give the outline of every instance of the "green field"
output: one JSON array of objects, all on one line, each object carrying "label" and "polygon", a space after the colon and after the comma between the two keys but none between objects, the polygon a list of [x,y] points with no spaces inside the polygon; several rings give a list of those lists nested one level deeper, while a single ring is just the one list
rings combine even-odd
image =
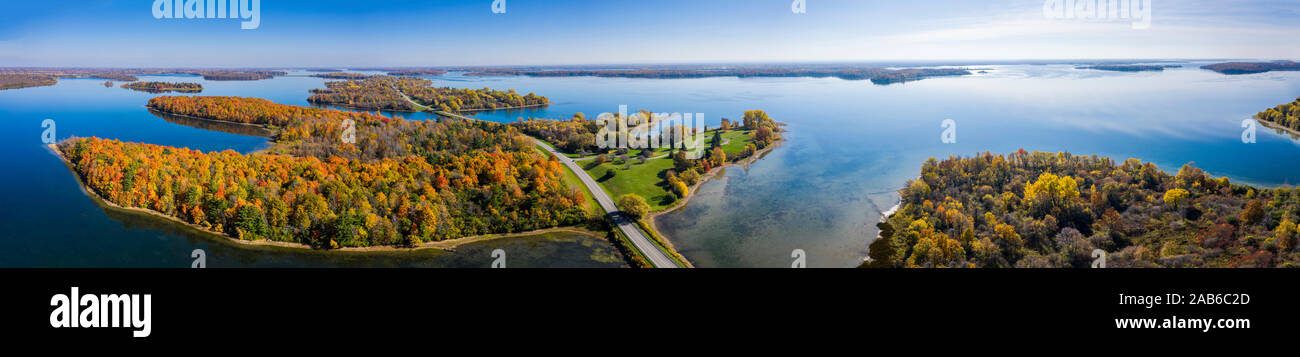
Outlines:
[{"label": "green field", "polygon": [[[629,159],[632,163],[630,168],[624,170],[624,165],[611,163],[617,159],[614,155],[607,155],[610,162],[591,168],[592,161],[579,161],[580,165],[615,199],[622,195],[631,193],[639,195],[647,200],[653,211],[660,211],[676,203],[676,196],[668,191],[664,179],[665,172],[673,167],[673,161],[669,157],[649,160],[642,165],[636,155],[640,150],[629,150]],[[722,133],[723,138],[730,141],[721,147],[729,156],[738,155],[745,146],[753,142],[753,130],[730,130]],[[705,149],[712,138],[712,130],[705,135],[705,146],[699,149]],[[657,149],[653,156],[667,154],[671,151],[666,148]],[[609,178],[605,175],[612,170],[616,172],[615,177]]]},{"label": "green field", "polygon": [[[745,146],[753,142],[754,132],[753,130],[730,130],[723,133],[722,136],[724,140],[730,140],[727,144],[720,146],[729,158],[741,152]],[[709,138],[711,141],[711,136]]]},{"label": "green field", "polygon": [[[593,162],[579,162],[586,170],[615,200],[622,195],[631,193],[639,195],[647,200],[653,211],[662,210],[676,201],[676,197],[666,190],[663,181],[663,173],[673,167],[673,162],[670,158],[652,159],[643,164],[635,157],[628,160],[633,163],[629,169],[624,169],[624,165],[618,165],[611,163],[607,163],[594,167],[589,167]],[[607,172],[614,170],[617,174],[612,178],[606,177]]]}]

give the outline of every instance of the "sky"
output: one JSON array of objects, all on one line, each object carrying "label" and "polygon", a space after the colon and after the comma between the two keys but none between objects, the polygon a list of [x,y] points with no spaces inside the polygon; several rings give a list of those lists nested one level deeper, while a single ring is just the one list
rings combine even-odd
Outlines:
[{"label": "sky", "polygon": [[[1150,27],[1135,28],[1140,19],[1082,19],[1079,12],[1063,18],[1045,15],[1045,4],[1076,0],[802,0],[804,12],[798,13],[795,0],[431,0],[421,1],[377,0],[324,0],[312,1],[260,0],[258,28],[242,30],[239,19],[157,19],[153,15],[154,0],[113,1],[109,0],[56,1],[4,0],[0,7],[0,66],[169,67],[287,67],[292,66],[375,67],[713,63],[1004,60],[1049,59],[1300,59],[1300,47],[1293,43],[1300,35],[1300,0],[1151,0]],[[504,2],[504,13],[493,12],[494,2]]]}]

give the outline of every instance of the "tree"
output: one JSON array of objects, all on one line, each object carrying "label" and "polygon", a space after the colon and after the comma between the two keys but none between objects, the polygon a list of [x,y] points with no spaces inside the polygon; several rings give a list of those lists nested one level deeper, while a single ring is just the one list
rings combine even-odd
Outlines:
[{"label": "tree", "polygon": [[768,114],[761,110],[747,110],[743,115],[742,120],[744,128],[751,130],[767,127],[769,128],[775,125],[774,121],[768,116]]},{"label": "tree", "polygon": [[1248,225],[1253,224],[1260,221],[1264,214],[1262,200],[1250,200],[1241,213],[1241,220]]},{"label": "tree", "polygon": [[680,198],[684,198],[689,194],[689,188],[684,182],[678,181],[670,183],[674,193]]},{"label": "tree", "polygon": [[755,143],[758,143],[760,147],[765,147],[769,145],[774,141],[772,132],[770,128],[766,127],[760,127],[755,133],[754,139]]},{"label": "tree", "polygon": [[1181,207],[1184,202],[1188,199],[1189,193],[1187,190],[1177,188],[1168,190],[1164,195],[1162,200],[1173,209],[1177,209]]},{"label": "tree", "polygon": [[710,151],[710,155],[709,159],[713,166],[718,167],[726,164],[727,158],[725,152],[719,147],[715,147]]},{"label": "tree", "polygon": [[1067,208],[1079,195],[1077,184],[1075,180],[1068,176],[1059,177],[1051,173],[1042,173],[1035,182],[1027,183],[1024,194],[1024,198],[1027,205],[1036,209],[1036,216],[1046,215],[1061,209]]},{"label": "tree", "polygon": [[684,172],[694,167],[693,161],[687,158],[685,150],[679,150],[672,156],[674,164],[674,169],[680,172]]},{"label": "tree", "polygon": [[931,192],[930,186],[923,180],[912,180],[900,194],[901,198],[908,200],[908,202],[919,203],[925,200]]},{"label": "tree", "polygon": [[649,213],[650,207],[644,198],[636,194],[624,194],[618,198],[618,206],[626,213],[636,219],[642,218]]}]

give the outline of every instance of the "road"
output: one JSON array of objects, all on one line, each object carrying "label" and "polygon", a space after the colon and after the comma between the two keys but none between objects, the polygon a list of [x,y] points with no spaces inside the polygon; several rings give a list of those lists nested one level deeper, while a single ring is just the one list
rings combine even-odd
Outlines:
[{"label": "road", "polygon": [[[678,266],[674,260],[669,257],[641,231],[636,222],[618,208],[614,201],[598,183],[581,167],[572,159],[567,157],[542,141],[534,139],[537,145],[554,155],[561,162],[574,172],[577,177],[584,183],[600,205],[612,219],[615,224],[646,257],[653,266],[659,268],[677,268]],[[438,111],[437,114],[469,120],[478,120],[462,115]]]},{"label": "road", "polygon": [[573,160],[556,151],[555,149],[539,140],[536,140],[537,145],[552,153],[560,161],[567,166],[583,181],[602,208],[608,213],[618,227],[647,258],[653,266],[660,268],[677,268],[677,264],[644,235],[636,223],[617,207],[613,200],[595,180]]}]

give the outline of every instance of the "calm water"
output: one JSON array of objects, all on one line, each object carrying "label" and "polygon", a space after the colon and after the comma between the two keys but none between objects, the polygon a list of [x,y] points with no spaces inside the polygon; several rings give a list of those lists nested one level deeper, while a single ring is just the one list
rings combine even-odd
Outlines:
[{"label": "calm water", "polygon": [[[456,74],[431,78],[441,85],[469,88],[513,88],[550,97],[555,104],[543,109],[478,113],[477,118],[503,122],[526,116],[564,118],[581,111],[590,117],[628,105],[631,110],[704,113],[713,127],[723,117],[738,119],[745,109],[762,109],[789,126],[784,145],[748,168],[729,168],[722,178],[705,184],[685,209],[660,217],[660,226],[684,255],[701,267],[788,267],[792,249],[806,250],[810,267],[853,267],[865,256],[880,213],[897,203],[896,189],[916,174],[925,158],[1024,149],[1144,159],[1172,171],[1188,161],[1215,175],[1227,175],[1237,182],[1274,186],[1300,180],[1300,162],[1292,159],[1300,149],[1290,138],[1260,126],[1256,144],[1241,143],[1241,122],[1261,110],[1300,97],[1300,71],[1229,77],[1198,69],[1193,62],[1182,68],[1153,73],[1082,71],[1067,65],[977,66],[989,73],[882,86],[865,81],[798,78],[723,78],[670,80],[597,78],[462,77]],[[187,235],[110,216],[83,195],[64,166],[39,144],[41,118],[58,120],[58,137],[93,135],[211,150],[230,149],[247,152],[265,146],[265,139],[196,129],[170,123],[142,108],[150,94],[102,87],[102,80],[64,80],[54,87],[0,91],[0,122],[9,170],[0,173],[0,205],[8,207],[0,219],[0,266],[123,266],[188,265],[188,251],[201,245],[212,246],[208,262],[235,265],[322,265],[315,255],[218,248],[208,240],[194,240]],[[287,77],[255,82],[206,82],[194,77],[161,77],[165,80],[204,82],[204,95],[258,96],[287,104],[306,105],[307,90],[321,86],[321,78]],[[580,265],[601,261],[589,246],[609,250],[603,242],[569,244],[578,254],[551,253],[552,242],[522,250]],[[388,261],[437,261],[441,258],[329,257],[324,265],[381,265]],[[940,140],[943,119],[957,121],[957,143],[944,145]],[[487,265],[488,254],[474,253],[470,266]],[[425,113],[397,114],[412,119],[429,118]]]}]

